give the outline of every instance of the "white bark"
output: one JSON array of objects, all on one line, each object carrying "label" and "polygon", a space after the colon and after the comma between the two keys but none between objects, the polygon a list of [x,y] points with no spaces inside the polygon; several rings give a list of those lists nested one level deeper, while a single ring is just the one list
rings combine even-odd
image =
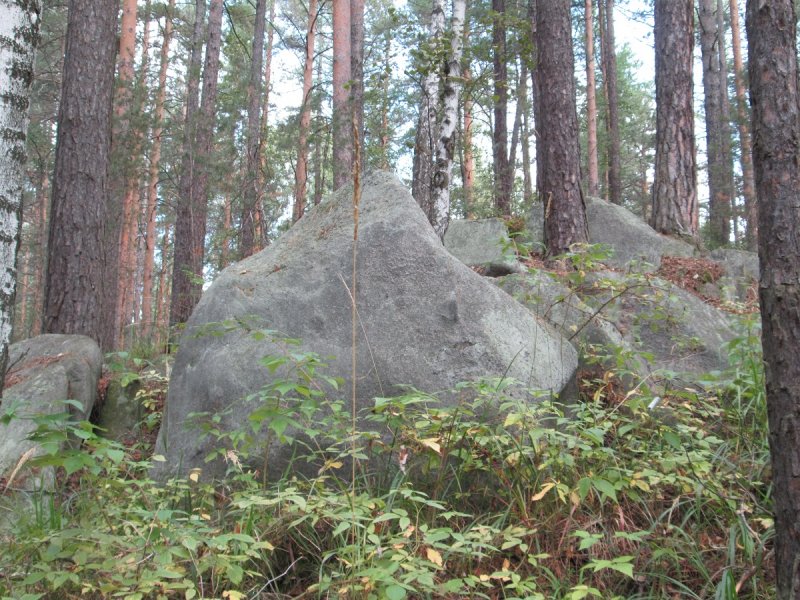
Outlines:
[{"label": "white bark", "polygon": [[462,85],[461,64],[463,48],[463,34],[466,6],[466,0],[453,0],[451,24],[451,51],[447,62],[441,97],[441,118],[438,128],[438,137],[436,151],[436,160],[433,177],[431,223],[439,236],[443,239],[449,222],[450,202],[450,188],[459,102]]},{"label": "white bark", "polygon": [[33,75],[33,58],[39,27],[40,3],[36,0],[11,0],[0,3],[0,176],[0,381],[4,378],[7,362],[7,353],[11,335],[14,302],[17,282],[16,259],[20,236],[22,195],[24,179],[25,147],[28,122],[29,91]]}]

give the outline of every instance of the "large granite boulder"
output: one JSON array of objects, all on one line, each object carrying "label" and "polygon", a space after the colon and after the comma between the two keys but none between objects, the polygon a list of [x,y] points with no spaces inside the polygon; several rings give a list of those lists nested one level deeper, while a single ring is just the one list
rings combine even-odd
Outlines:
[{"label": "large granite boulder", "polygon": [[[660,265],[662,255],[689,257],[695,255],[695,247],[685,241],[660,234],[654,230],[628,209],[596,198],[586,197],[586,207],[590,244],[606,244],[613,249],[613,255],[605,261],[608,266],[638,272],[649,272],[657,270]],[[536,205],[532,212],[527,226],[535,244],[543,245],[543,212],[540,205]]]},{"label": "large granite boulder", "polygon": [[586,284],[576,289],[586,304],[602,312],[603,317],[612,323],[632,350],[647,357],[646,363],[651,372],[684,374],[691,380],[695,375],[727,369],[728,357],[725,347],[736,335],[736,317],[705,302],[697,296],[668,281],[654,277],[630,276],[609,270],[588,274]]},{"label": "large granite boulder", "polygon": [[[9,352],[9,371],[6,378],[6,385],[0,405],[0,415],[6,414],[13,415],[6,425],[0,421],[0,477],[9,475],[17,465],[40,453],[40,449],[26,438],[36,429],[36,424],[31,418],[37,415],[50,415],[70,411],[77,419],[88,419],[95,401],[98,380],[102,370],[102,352],[93,340],[85,336],[73,335],[47,334],[11,345]],[[19,485],[28,474],[18,472],[15,479]],[[75,400],[80,407],[64,405],[64,400]],[[33,479],[31,485],[37,485]]]},{"label": "large granite boulder", "polygon": [[444,238],[444,245],[447,250],[466,265],[477,269],[483,274],[490,276],[498,276],[524,272],[526,268],[518,262],[504,220],[497,218],[475,220],[454,220],[450,222]]},{"label": "large granite boulder", "polygon": [[[427,392],[446,390],[458,382],[484,376],[508,376],[534,388],[560,393],[574,378],[578,355],[570,343],[520,304],[449,254],[408,192],[392,174],[376,173],[364,177],[358,234],[357,284],[358,314],[358,409],[368,413],[374,397],[397,395],[406,384]],[[263,356],[284,353],[281,344],[236,327],[221,336],[202,335],[210,323],[256,318],[267,328],[303,341],[298,351],[311,351],[328,358],[329,373],[346,379],[340,395],[348,398],[351,366],[351,312],[353,225],[352,188],[345,188],[316,207],[266,250],[224,270],[203,295],[184,332],[174,366],[164,417],[156,451],[167,460],[154,474],[161,477],[196,467],[204,468],[204,476],[222,474],[225,463],[203,461],[216,445],[212,438],[203,439],[187,422],[189,413],[230,409],[218,425],[223,430],[244,426],[253,407],[239,401],[268,383],[271,373],[258,364]],[[275,441],[270,448],[270,470],[284,468],[293,450]]]}]

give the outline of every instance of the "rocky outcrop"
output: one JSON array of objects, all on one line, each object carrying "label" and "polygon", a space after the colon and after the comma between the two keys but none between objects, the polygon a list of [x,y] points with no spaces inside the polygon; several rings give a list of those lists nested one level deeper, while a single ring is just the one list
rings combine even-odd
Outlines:
[{"label": "rocky outcrop", "polygon": [[[687,242],[658,233],[626,208],[596,198],[586,197],[586,209],[590,244],[607,244],[613,251],[610,257],[604,261],[610,267],[639,272],[651,272],[657,270],[660,265],[662,255],[689,257],[696,253],[695,247]],[[540,205],[536,205],[531,213],[528,229],[535,245],[543,248],[543,212]]]},{"label": "rocky outcrop", "polygon": [[[157,449],[168,461],[155,475],[166,476],[181,468],[202,467],[207,475],[221,475],[225,467],[219,460],[206,465],[205,458],[214,448],[214,439],[203,439],[187,423],[188,414],[201,411],[226,414],[218,426],[225,430],[245,426],[252,407],[239,402],[276,376],[258,365],[262,356],[282,354],[286,350],[275,338],[254,336],[246,324],[256,320],[265,328],[302,341],[292,352],[314,352],[328,359],[329,373],[345,379],[343,390],[349,390],[351,365],[351,293],[354,289],[358,304],[357,343],[357,402],[359,411],[369,411],[376,396],[396,395],[410,385],[427,392],[446,390],[458,382],[484,376],[508,376],[529,386],[558,393],[573,381],[578,356],[570,343],[513,299],[447,253],[408,191],[389,173],[377,173],[365,177],[360,207],[356,282],[352,282],[353,213],[351,188],[342,190],[313,209],[268,249],[224,270],[204,294],[186,328],[177,354]],[[293,450],[277,442],[270,448],[271,466],[281,470]],[[206,335],[212,324],[226,321],[232,325],[223,336]]]},{"label": "rocky outcrop", "polygon": [[450,222],[444,238],[445,248],[454,256],[466,265],[476,269],[483,274],[489,276],[499,276],[525,272],[525,268],[518,261],[504,220],[497,218],[474,220],[454,220]]},{"label": "rocky outcrop", "polygon": [[[50,415],[70,411],[78,419],[88,419],[95,401],[98,380],[102,369],[102,353],[94,341],[84,336],[47,334],[14,344],[9,349],[9,371],[6,378],[6,386],[0,406],[0,415],[8,415],[7,423],[0,422],[0,476],[8,476],[19,465],[40,453],[40,448],[26,438],[37,428],[33,417]],[[19,471],[15,479],[17,485],[28,485],[35,487],[42,483],[37,477],[27,480],[31,474]],[[64,400],[75,400],[80,408],[65,404]]]}]

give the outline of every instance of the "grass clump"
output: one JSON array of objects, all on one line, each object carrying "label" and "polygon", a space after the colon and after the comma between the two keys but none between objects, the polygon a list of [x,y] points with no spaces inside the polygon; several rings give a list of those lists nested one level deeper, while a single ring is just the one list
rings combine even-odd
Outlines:
[{"label": "grass clump", "polygon": [[[202,434],[216,436],[214,459],[227,459],[227,478],[208,483],[196,473],[158,485],[148,477],[150,466],[164,457],[139,458],[143,452],[103,439],[91,425],[69,421],[68,414],[39,419],[34,436],[45,452],[26,466],[57,469],[55,490],[25,494],[8,488],[0,499],[0,596],[7,598],[409,598],[517,598],[578,600],[582,598],[771,598],[772,527],[763,375],[756,334],[749,332],[731,344],[732,370],[705,390],[681,389],[657,397],[643,385],[623,398],[606,398],[608,376],[586,384],[582,403],[567,408],[535,391],[521,397],[509,381],[487,380],[462,384],[447,394],[455,403],[413,390],[399,397],[377,399],[354,443],[347,408],[331,398],[339,382],[326,376],[321,358],[292,349],[261,362],[280,376],[252,397],[252,417],[241,431],[221,431],[218,415],[196,415]],[[278,481],[264,481],[271,445],[257,443],[265,437],[298,447],[296,462]],[[352,460],[358,465],[355,484],[348,481]],[[80,439],[79,447],[60,449],[67,439]]]}]

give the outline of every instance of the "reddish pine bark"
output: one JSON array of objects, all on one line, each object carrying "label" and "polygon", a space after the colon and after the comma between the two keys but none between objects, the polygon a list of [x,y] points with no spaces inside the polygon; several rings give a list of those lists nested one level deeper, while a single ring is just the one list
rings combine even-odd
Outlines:
[{"label": "reddish pine bark", "polygon": [[306,54],[304,64],[303,89],[303,102],[300,113],[298,141],[298,155],[295,173],[295,194],[293,210],[293,222],[299,220],[305,212],[306,192],[308,173],[308,141],[311,119],[311,97],[313,81],[313,69],[317,13],[317,0],[310,0],[306,44]]},{"label": "reddish pine bark", "polygon": [[333,117],[333,157],[334,189],[338,189],[350,181],[353,161],[352,120],[349,86],[351,80],[352,58],[350,1],[341,0],[333,3]]},{"label": "reddish pine bark", "polygon": [[159,80],[154,109],[154,121],[147,188],[145,214],[146,223],[145,244],[145,252],[143,268],[142,307],[143,336],[147,339],[152,335],[154,325],[153,312],[153,279],[155,259],[156,225],[158,190],[166,93],[167,70],[169,65],[169,48],[172,35],[175,0],[169,0],[169,4],[166,12],[162,44],[160,52]]},{"label": "reddish pine bark", "polygon": [[796,38],[796,15],[792,0],[754,1],[747,2],[746,18],[753,131],[753,154],[759,207],[760,301],[772,471],[771,476],[775,522],[775,563],[778,600],[796,600],[800,595],[800,362],[797,358],[800,353],[800,213],[797,202],[800,197],[800,122]]},{"label": "reddish pine bark", "polygon": [[113,225],[116,219],[108,188],[108,173],[111,142],[111,125],[116,49],[117,2],[113,0],[70,0],[69,7],[63,82],[59,113],[48,249],[48,266],[44,299],[44,333],[83,333],[93,338],[108,352],[115,347],[116,282],[118,229]]},{"label": "reddish pine bark", "polygon": [[539,191],[545,205],[545,231],[547,254],[551,259],[570,251],[572,244],[589,242],[583,195],[581,189],[579,135],[575,100],[574,67],[570,13],[570,0],[537,0],[536,13],[538,21],[537,40],[539,81],[547,81],[547,86],[542,88],[538,106],[541,125],[537,156],[541,164]]},{"label": "reddish pine bark", "polygon": [[698,212],[696,159],[694,137],[693,89],[693,69],[692,56],[694,44],[693,31],[694,9],[692,0],[655,0],[655,33],[656,103],[657,121],[653,208],[651,224],[657,231],[667,234],[679,234],[692,237],[696,236],[698,227]]}]

